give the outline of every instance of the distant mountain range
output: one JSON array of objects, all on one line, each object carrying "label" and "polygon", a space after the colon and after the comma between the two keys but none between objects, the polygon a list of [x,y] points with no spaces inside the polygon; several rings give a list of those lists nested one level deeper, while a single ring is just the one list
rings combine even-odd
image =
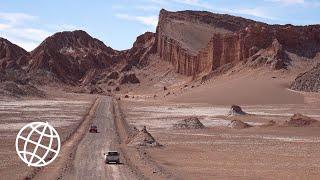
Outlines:
[{"label": "distant mountain range", "polygon": [[[87,84],[100,79],[112,72],[127,74],[134,67],[140,68],[148,65],[148,59],[150,55],[157,55],[161,60],[170,62],[174,68],[176,72],[188,76],[192,76],[196,79],[201,78],[224,67],[242,63],[251,67],[270,67],[275,70],[288,69],[292,61],[292,56],[313,59],[320,51],[320,25],[301,26],[285,25],[270,25],[238,17],[199,11],[187,11],[171,12],[161,9],[156,33],[148,32],[138,37],[132,48],[124,51],[118,51],[107,46],[101,41],[92,37],[86,32],[79,30],[71,32],[59,32],[47,38],[33,51],[29,52],[3,38],[0,38],[0,75],[15,72],[19,74],[25,74],[36,83],[47,83],[55,81],[72,85]],[[4,81],[8,75],[3,75],[0,80]]]}]

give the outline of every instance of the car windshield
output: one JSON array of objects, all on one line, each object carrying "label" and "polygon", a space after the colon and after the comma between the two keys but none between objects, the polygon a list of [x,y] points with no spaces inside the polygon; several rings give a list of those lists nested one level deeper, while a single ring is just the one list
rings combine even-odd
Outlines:
[{"label": "car windshield", "polygon": [[108,155],[113,155],[111,156],[118,155],[120,154],[117,152],[108,152]]},{"label": "car windshield", "polygon": [[97,126],[93,125],[92,124],[91,128],[97,128]]}]

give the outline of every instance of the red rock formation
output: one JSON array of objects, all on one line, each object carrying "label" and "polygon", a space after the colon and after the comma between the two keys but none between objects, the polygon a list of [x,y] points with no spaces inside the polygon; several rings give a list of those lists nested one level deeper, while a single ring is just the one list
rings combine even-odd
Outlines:
[{"label": "red rock formation", "polygon": [[19,69],[27,64],[27,58],[29,55],[29,53],[23,49],[7,40],[3,38],[0,38],[0,69],[4,70],[9,69]]},{"label": "red rock formation", "polygon": [[169,12],[165,10],[161,10],[157,30],[157,53],[161,59],[171,62],[178,73],[190,76],[198,74],[211,69],[212,62],[208,62],[207,58],[211,57],[210,52],[210,47],[206,47],[215,33],[218,35],[231,35],[235,32],[240,30],[255,22],[247,19],[224,15],[215,14],[207,12],[184,11],[173,13],[175,12]]},{"label": "red rock formation", "polygon": [[257,66],[266,65],[270,65],[274,69],[281,69],[285,68],[291,63],[286,51],[302,56],[313,58],[320,49],[320,26],[316,25],[312,26],[270,25],[241,18],[227,15],[222,15],[205,12],[186,11],[178,12],[169,12],[161,9],[157,31],[157,53],[162,60],[171,62],[178,73],[190,76],[195,76],[201,74],[205,74],[229,63],[247,62],[251,65]]},{"label": "red rock formation", "polygon": [[138,36],[131,49],[127,51],[127,61],[131,66],[135,66],[139,65],[144,66],[142,65],[147,65],[148,61],[147,61],[150,54],[154,54],[156,51],[155,47],[156,47],[154,43],[155,43],[155,33],[149,32],[147,32],[143,34],[139,36]]},{"label": "red rock formation", "polygon": [[119,52],[112,49],[99,40],[91,37],[90,35],[83,31],[79,31],[67,32],[63,32],[57,33],[43,41],[35,50],[31,52],[31,59],[29,68],[29,72],[35,72],[39,70],[43,70],[54,73],[61,80],[68,83],[72,82],[76,82],[82,78],[89,70],[96,69],[102,69],[110,67],[112,64],[116,63],[118,56]]}]

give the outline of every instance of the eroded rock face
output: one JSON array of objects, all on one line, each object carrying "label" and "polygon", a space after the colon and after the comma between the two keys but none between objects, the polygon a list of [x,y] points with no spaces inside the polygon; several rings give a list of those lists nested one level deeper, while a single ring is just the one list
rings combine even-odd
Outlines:
[{"label": "eroded rock face", "polygon": [[317,66],[310,70],[304,73],[299,75],[292,84],[291,87],[291,89],[300,91],[313,92],[320,92],[320,64],[317,65]]},{"label": "eroded rock face", "polygon": [[29,53],[23,49],[7,40],[3,38],[0,38],[0,69],[4,70],[11,69],[21,69],[22,66],[26,66],[27,65]]},{"label": "eroded rock face", "polygon": [[191,117],[180,121],[179,121],[173,125],[173,128],[176,129],[202,129],[206,127],[201,123],[197,117]]},{"label": "eroded rock face", "polygon": [[128,65],[135,66],[144,66],[148,64],[148,57],[156,52],[155,39],[155,33],[149,32],[147,32],[137,37],[136,41],[134,42],[133,46],[127,53],[127,57]]},{"label": "eroded rock face", "polygon": [[227,15],[222,15],[205,12],[190,11],[174,12],[170,12],[163,10],[160,13],[160,17],[156,35],[157,45],[157,53],[161,59],[172,63],[178,73],[190,76],[195,76],[201,74],[206,74],[227,64],[243,62],[255,66],[267,65],[276,70],[281,69],[286,69],[291,61],[287,54],[287,51],[304,57],[313,58],[320,49],[320,26],[316,25],[312,26],[270,25],[241,18]]},{"label": "eroded rock face", "polygon": [[156,36],[157,44],[157,54],[164,60],[172,63],[177,72],[189,76],[200,73],[205,70],[210,70],[209,65],[207,61],[199,60],[198,53],[201,58],[205,58],[207,56],[207,52],[205,52],[200,55],[199,52],[207,46],[211,38],[213,33],[230,34],[243,28],[253,22],[253,21],[243,19],[243,22],[230,16],[226,16],[205,12],[188,11],[174,12],[170,12],[165,10],[161,10],[160,13]]},{"label": "eroded rock face", "polygon": [[57,33],[43,41],[35,50],[31,52],[31,57],[29,69],[28,68],[29,72],[35,72],[39,70],[45,70],[53,73],[61,80],[66,83],[76,82],[82,78],[89,70],[96,69],[104,69],[109,67],[116,62],[118,56],[118,52],[105,45],[99,40],[91,37],[90,35],[83,31],[78,30],[71,32],[63,32]]},{"label": "eroded rock face", "polygon": [[294,114],[290,119],[291,120],[285,123],[289,126],[299,127],[308,126],[309,126],[317,124],[319,125],[319,121],[318,121],[307,116],[305,116],[301,114],[297,113],[298,114]]}]

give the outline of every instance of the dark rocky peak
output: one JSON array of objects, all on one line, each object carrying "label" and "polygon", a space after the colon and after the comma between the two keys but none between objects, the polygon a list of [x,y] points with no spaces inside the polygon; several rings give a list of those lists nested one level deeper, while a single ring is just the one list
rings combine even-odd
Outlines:
[{"label": "dark rocky peak", "polygon": [[106,46],[103,42],[97,39],[92,37],[87,33],[85,31],[79,30],[75,30],[77,31],[71,31],[59,32],[51,36],[46,39],[33,51],[32,50],[32,54],[36,54],[43,49],[51,49],[59,52],[63,54],[68,54],[74,56],[84,55],[85,54],[89,52],[96,54],[101,53],[107,53],[111,55],[114,55],[118,52],[111,48]]},{"label": "dark rocky peak", "polygon": [[27,58],[29,55],[29,53],[27,51],[20,47],[12,43],[6,39],[2,38],[0,38],[0,69],[4,69],[2,70],[9,69],[18,69],[22,67],[20,66],[25,66],[27,63]]}]

